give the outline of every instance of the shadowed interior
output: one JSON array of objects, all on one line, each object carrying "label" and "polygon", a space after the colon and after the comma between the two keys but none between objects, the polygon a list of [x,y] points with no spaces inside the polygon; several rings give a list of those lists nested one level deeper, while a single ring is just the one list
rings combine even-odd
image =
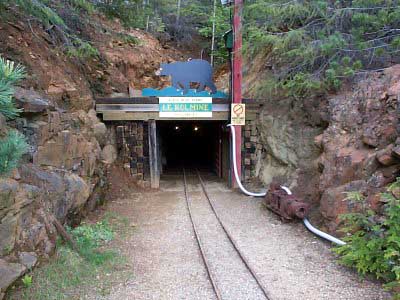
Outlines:
[{"label": "shadowed interior", "polygon": [[163,166],[163,170],[167,172],[184,166],[188,168],[197,168],[203,170],[212,171],[218,175],[219,171],[223,166],[222,160],[226,160],[229,152],[223,151],[223,148],[227,148],[226,143],[222,142],[226,139],[226,133],[224,129],[226,123],[217,121],[158,121],[157,126],[159,144]]}]

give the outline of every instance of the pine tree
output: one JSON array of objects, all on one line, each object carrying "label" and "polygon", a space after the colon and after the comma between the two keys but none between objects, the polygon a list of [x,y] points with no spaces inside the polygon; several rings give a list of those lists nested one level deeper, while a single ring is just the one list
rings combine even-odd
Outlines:
[{"label": "pine tree", "polygon": [[[14,118],[19,115],[20,110],[16,108],[13,99],[13,85],[23,78],[25,74],[23,67],[1,57],[0,58],[0,113],[4,115],[8,119]],[[17,167],[18,162],[27,149],[27,145],[25,139],[22,134],[18,133],[16,130],[9,130],[5,137],[0,138],[0,176],[7,174],[15,168]]]},{"label": "pine tree", "polygon": [[0,56],[0,111],[6,118],[11,119],[18,115],[19,111],[15,106],[12,97],[14,92],[13,85],[24,77],[25,73],[23,67],[16,65],[12,61],[6,60]]},{"label": "pine tree", "polygon": [[18,166],[18,163],[23,154],[25,154],[27,149],[27,145],[24,136],[15,130],[10,130],[6,136],[6,137],[1,140],[0,145],[0,175],[6,175]]},{"label": "pine tree", "polygon": [[314,92],[323,92],[339,89],[343,80],[349,80],[356,75],[365,74],[371,71],[378,71],[400,62],[400,45],[399,24],[400,10],[399,1],[374,0],[342,1],[325,1],[248,0],[245,7],[245,39],[250,58],[257,53],[264,53],[269,65],[272,66],[271,90],[285,90],[290,95],[297,97],[307,97]]}]

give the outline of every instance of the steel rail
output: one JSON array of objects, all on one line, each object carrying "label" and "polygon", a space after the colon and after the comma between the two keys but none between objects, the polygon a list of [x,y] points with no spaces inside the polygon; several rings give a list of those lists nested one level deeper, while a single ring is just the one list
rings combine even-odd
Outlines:
[{"label": "steel rail", "polygon": [[218,300],[222,300],[221,294],[216,283],[216,281],[211,271],[211,269],[207,260],[206,257],[203,245],[200,238],[196,225],[194,221],[191,206],[191,201],[188,193],[186,175],[185,169],[183,168],[184,193],[185,195],[186,205],[193,230],[203,262],[210,282],[212,286],[214,292]]},{"label": "steel rail", "polygon": [[229,240],[241,259],[244,264],[250,273],[253,277],[267,300],[272,300],[272,298],[267,290],[263,285],[260,278],[259,277],[253,269],[250,264],[248,260],[238,246],[238,245],[223,223],[220,217],[215,208],[215,206],[209,195],[207,191],[204,183],[202,179],[198,170],[196,169],[197,174],[204,194],[205,195],[212,210],[217,220],[224,231]]}]

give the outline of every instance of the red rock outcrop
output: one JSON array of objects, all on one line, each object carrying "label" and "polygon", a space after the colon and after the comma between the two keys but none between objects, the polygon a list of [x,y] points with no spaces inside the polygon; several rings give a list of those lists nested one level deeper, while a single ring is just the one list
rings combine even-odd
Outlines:
[{"label": "red rock outcrop", "polygon": [[320,178],[319,190],[321,194],[321,205],[320,210],[330,231],[336,231],[340,223],[339,218],[340,214],[356,211],[357,207],[351,201],[345,200],[347,191],[359,191],[364,195],[374,210],[379,209],[378,193],[399,174],[400,162],[395,150],[399,146],[398,131],[399,118],[400,72],[400,66],[395,66],[380,74],[373,74],[355,86],[352,91],[341,93],[329,100],[329,125],[320,138],[322,142],[322,152],[318,162],[322,170]]}]

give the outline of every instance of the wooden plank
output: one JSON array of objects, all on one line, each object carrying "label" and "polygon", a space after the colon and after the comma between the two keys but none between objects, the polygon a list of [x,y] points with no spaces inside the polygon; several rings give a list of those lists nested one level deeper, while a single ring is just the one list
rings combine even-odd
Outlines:
[{"label": "wooden plank", "polygon": [[[159,104],[159,102],[158,97],[136,97],[128,98],[120,97],[118,98],[96,98],[95,100],[96,104]],[[265,100],[263,99],[242,99],[242,102],[248,105],[253,105],[258,106],[262,105]],[[213,98],[213,104],[230,104],[231,100],[230,99],[220,98]]]},{"label": "wooden plank", "polygon": [[134,97],[132,98],[96,98],[95,100],[96,104],[158,104],[159,102],[157,97]]},{"label": "wooden plank", "polygon": [[156,121],[154,120],[149,120],[148,123],[148,127],[149,149],[149,158],[150,172],[151,184],[151,188],[158,189],[160,184],[160,174],[159,161],[158,163],[159,158],[158,151],[159,151],[157,138]]},{"label": "wooden plank", "polygon": [[[158,112],[159,110],[159,105],[157,104],[97,104],[96,107],[96,111],[99,113],[109,112],[116,111],[123,111],[128,112],[132,111],[141,112]],[[230,108],[229,104],[213,104],[212,110],[216,112],[217,111],[228,111],[231,109]]]},{"label": "wooden plank", "polygon": [[170,121],[185,120],[213,121],[229,121],[229,112],[213,112],[213,118],[192,118],[188,119],[166,118],[159,118],[159,112],[135,112],[113,111],[108,112],[102,112],[103,121],[146,121],[151,119],[158,120]]}]

